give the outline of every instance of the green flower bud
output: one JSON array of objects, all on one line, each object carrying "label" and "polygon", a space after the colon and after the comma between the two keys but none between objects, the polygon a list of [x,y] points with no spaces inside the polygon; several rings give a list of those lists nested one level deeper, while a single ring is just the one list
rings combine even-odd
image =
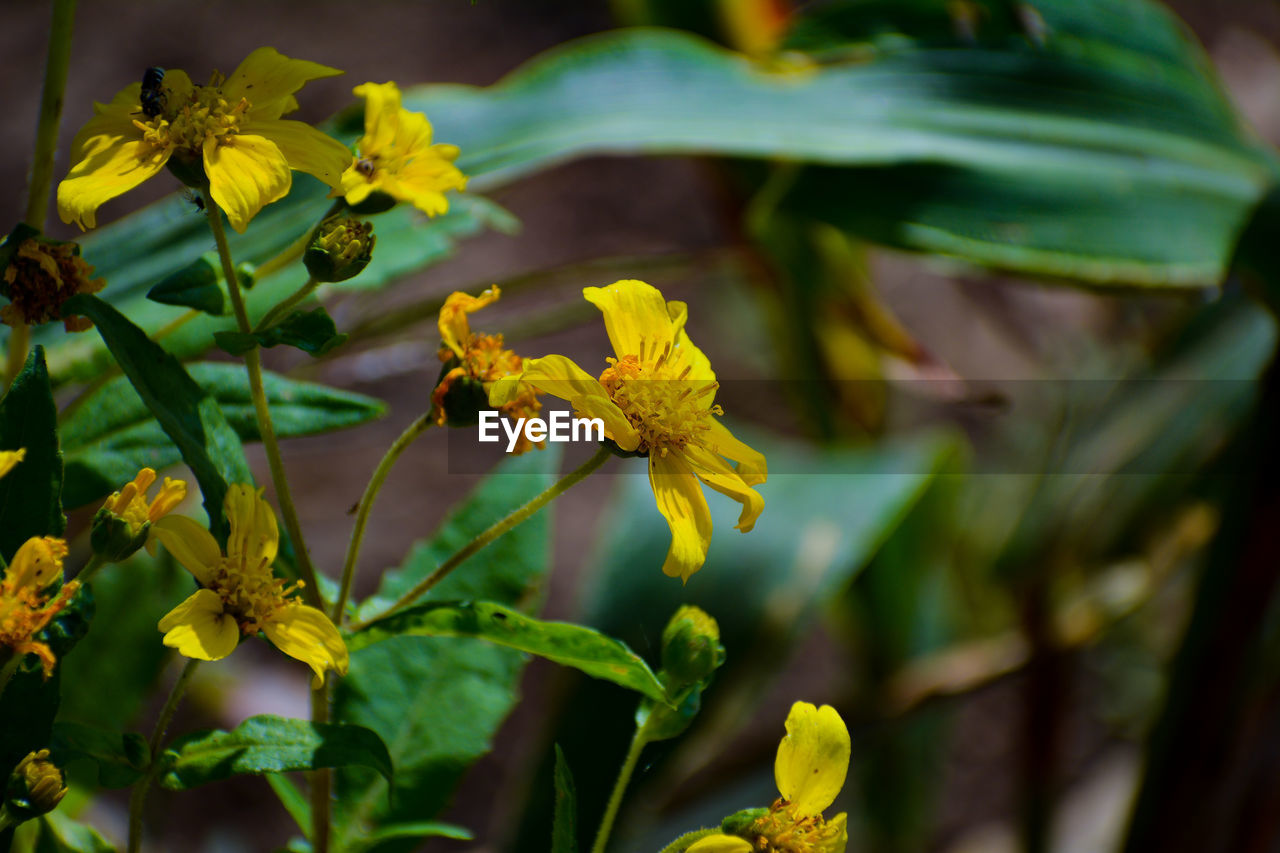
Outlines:
[{"label": "green flower bud", "polygon": [[721,824],[721,830],[727,834],[748,838],[752,837],[751,830],[753,825],[768,814],[768,808],[753,808],[739,811],[724,818]]},{"label": "green flower bud", "polygon": [[662,641],[662,670],[671,689],[705,682],[725,660],[725,651],[720,639],[718,625],[712,617],[696,606],[684,605],[675,613],[664,629]]},{"label": "green flower bud", "polygon": [[680,735],[691,725],[701,708],[701,687],[696,687],[686,690],[678,699],[676,708],[655,701],[646,697],[641,702],[636,714],[636,722],[647,742],[671,739]]},{"label": "green flower bud", "polygon": [[138,524],[116,514],[104,506],[95,515],[92,520],[90,542],[93,553],[109,562],[121,562],[145,546],[151,525],[148,521]]},{"label": "green flower bud", "polygon": [[46,749],[30,753],[20,762],[11,775],[5,791],[4,809],[15,823],[38,817],[54,810],[67,792],[62,772],[49,758],[50,752]]},{"label": "green flower bud", "polygon": [[341,216],[333,216],[323,222],[317,229],[304,255],[304,264],[312,277],[321,282],[341,282],[358,275],[370,262],[375,242],[372,225],[363,221]]}]

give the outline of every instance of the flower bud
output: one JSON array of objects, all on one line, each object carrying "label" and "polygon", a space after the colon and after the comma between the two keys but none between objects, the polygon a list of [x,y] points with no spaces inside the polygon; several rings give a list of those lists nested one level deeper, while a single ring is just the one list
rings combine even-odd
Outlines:
[{"label": "flower bud", "polygon": [[684,605],[675,613],[664,629],[662,643],[662,669],[667,677],[669,689],[705,682],[725,660],[725,651],[720,639],[718,625],[712,617],[696,606]]},{"label": "flower bud", "polygon": [[4,809],[16,823],[38,817],[54,810],[67,792],[62,771],[49,759],[50,751],[45,749],[30,753],[19,763],[10,776],[5,792]]},{"label": "flower bud", "polygon": [[108,498],[92,519],[90,543],[94,554],[109,562],[120,562],[146,545],[152,523],[177,507],[186,496],[186,482],[166,477],[155,498],[148,500],[148,491],[157,478],[154,469],[143,468],[134,479]]},{"label": "flower bud", "polygon": [[370,262],[375,242],[372,224],[363,221],[341,216],[333,216],[323,222],[317,229],[304,255],[304,263],[311,276],[321,282],[341,282],[358,275]]},{"label": "flower bud", "polygon": [[145,521],[138,525],[114,513],[106,507],[102,507],[92,519],[90,541],[93,553],[109,562],[119,562],[125,560],[145,545],[149,535],[150,523]]}]

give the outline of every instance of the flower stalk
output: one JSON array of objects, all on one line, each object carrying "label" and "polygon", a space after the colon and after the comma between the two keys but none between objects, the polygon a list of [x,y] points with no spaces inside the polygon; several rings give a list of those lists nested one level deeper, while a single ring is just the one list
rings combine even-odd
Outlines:
[{"label": "flower stalk", "polygon": [[636,730],[627,754],[614,785],[590,853],[604,853],[619,809],[624,795],[644,747],[649,743],[645,726],[639,726]]},{"label": "flower stalk", "polygon": [[140,850],[142,837],[142,820],[147,794],[156,774],[161,767],[160,753],[167,730],[200,661],[189,659],[171,690],[149,739],[149,762],[146,770],[135,786],[130,798],[128,848],[128,853],[136,853]]}]

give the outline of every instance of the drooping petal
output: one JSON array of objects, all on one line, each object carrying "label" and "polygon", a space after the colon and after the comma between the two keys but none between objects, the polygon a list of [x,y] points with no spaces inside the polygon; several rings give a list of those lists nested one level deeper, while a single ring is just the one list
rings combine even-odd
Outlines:
[{"label": "drooping petal", "polygon": [[289,192],[292,178],[288,162],[278,146],[264,137],[250,134],[235,134],[217,139],[209,138],[204,143],[204,163],[213,199],[226,214],[231,226],[238,232],[243,232],[252,218],[266,205],[282,198]]},{"label": "drooping petal", "polygon": [[4,476],[8,473],[20,462],[25,458],[25,448],[18,448],[20,449],[9,451],[0,451],[0,477]]},{"label": "drooping petal", "polygon": [[127,192],[159,172],[169,158],[172,149],[152,144],[143,140],[139,131],[131,125],[131,132],[103,133],[89,137],[83,143],[83,157],[57,186],[57,202],[60,219],[65,223],[74,223],[83,229],[96,227],[96,211],[105,202]]},{"label": "drooping petal", "polygon": [[835,709],[828,705],[817,707],[809,703],[795,702],[786,720],[787,735],[780,742],[775,763],[775,777],[780,793],[801,815],[818,815],[833,802],[844,783],[848,767],[851,745],[847,728]]},{"label": "drooping petal", "polygon": [[287,57],[270,47],[263,47],[255,50],[243,61],[221,86],[222,92],[232,105],[244,97],[250,104],[249,117],[256,120],[276,119],[296,107],[296,101],[292,96],[309,81],[340,75],[345,72],[318,63]]},{"label": "drooping petal", "polygon": [[382,150],[392,145],[400,131],[401,105],[401,95],[397,85],[391,82],[381,84],[368,82],[354,88],[352,93],[365,99],[364,135],[359,142],[358,146],[361,152],[366,153]]},{"label": "drooping petal", "polygon": [[588,287],[583,290],[584,297],[602,311],[607,333],[617,356],[636,355],[646,362],[646,356],[661,352],[669,345],[674,343],[674,328],[661,292],[647,283],[636,280],[621,280],[604,288]]},{"label": "drooping petal", "polygon": [[5,573],[6,584],[12,588],[29,588],[41,591],[62,577],[63,561],[69,550],[64,540],[52,537],[31,537],[19,547]]},{"label": "drooping petal", "polygon": [[663,566],[664,574],[686,580],[704,564],[712,533],[712,520],[698,480],[685,462],[675,452],[664,456],[655,452],[649,456],[649,478],[658,509],[667,520],[672,536],[672,542]]},{"label": "drooping petal", "polygon": [[719,456],[696,445],[690,444],[681,451],[701,481],[708,486],[742,504],[742,509],[736,528],[744,533],[752,530],[765,505],[763,497],[753,489]]},{"label": "drooping petal", "polygon": [[157,627],[164,632],[163,645],[176,649],[183,656],[193,659],[210,661],[224,658],[234,651],[239,641],[240,631],[234,617],[224,611],[223,602],[217,594],[207,589],[201,589],[189,597],[160,620]]},{"label": "drooping petal", "polygon": [[496,285],[488,288],[475,298],[460,290],[450,294],[441,309],[438,319],[438,327],[443,343],[460,358],[464,357],[467,342],[471,335],[468,315],[500,299],[500,290]]},{"label": "drooping petal", "polygon": [[292,169],[303,171],[316,177],[331,187],[337,187],[345,170],[351,165],[352,157],[350,150],[340,142],[304,122],[290,120],[251,121],[243,126],[243,132],[264,137],[276,144]]},{"label": "drooping petal", "polygon": [[234,484],[229,487],[224,500],[224,506],[230,529],[227,544],[227,556],[239,560],[244,567],[269,567],[273,562],[278,551],[279,533],[274,511],[261,495],[259,490],[245,484]]},{"label": "drooping petal", "polygon": [[686,849],[686,853],[752,853],[754,847],[747,841],[740,837],[721,834],[715,834],[698,840]]},{"label": "drooping petal", "polygon": [[348,651],[337,629],[324,613],[310,606],[299,604],[290,604],[280,609],[264,623],[263,629],[269,639],[284,653],[309,665],[314,672],[313,689],[322,685],[327,671],[331,669],[342,675],[346,675],[349,663]]},{"label": "drooping petal", "polygon": [[94,116],[77,131],[69,149],[72,162],[78,162],[86,156],[84,150],[86,143],[91,139],[98,136],[119,137],[141,137],[142,133],[132,122],[145,117],[141,114],[140,99],[141,83],[133,83],[118,92],[108,104],[98,102],[94,103]]},{"label": "drooping petal", "polygon": [[639,436],[630,422],[599,383],[566,356],[550,355],[540,358],[523,360],[523,373],[498,380],[490,391],[490,405],[498,409],[520,394],[520,383],[524,382],[541,391],[569,401],[581,416],[603,420],[606,435],[625,451],[635,450],[639,443]]},{"label": "drooping petal", "polygon": [[217,542],[207,529],[187,516],[167,516],[157,520],[152,526],[151,533],[196,580],[203,585],[209,585],[213,575],[222,559],[222,555]]},{"label": "drooping petal", "polygon": [[712,418],[709,422],[710,429],[707,437],[703,438],[703,443],[714,452],[738,463],[736,472],[748,486],[755,486],[765,482],[767,478],[767,463],[764,455],[737,439],[718,419]]}]

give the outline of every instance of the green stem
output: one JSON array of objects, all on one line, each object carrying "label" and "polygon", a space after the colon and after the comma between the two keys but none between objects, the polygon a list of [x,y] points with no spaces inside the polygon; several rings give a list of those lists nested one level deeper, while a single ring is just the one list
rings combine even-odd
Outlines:
[{"label": "green stem", "polygon": [[2,834],[11,827],[18,825],[19,821],[12,816],[7,807],[0,805],[0,834]]},{"label": "green stem", "polygon": [[353,630],[358,630],[377,620],[392,614],[408,606],[438,583],[460,564],[497,539],[532,516],[548,503],[563,494],[601,466],[612,455],[607,448],[601,447],[598,452],[578,468],[566,475],[543,492],[484,531],[440,565],[432,574],[412,588],[384,612],[353,626]]},{"label": "green stem", "polygon": [[[284,523],[295,548],[298,572],[304,584],[303,591],[309,604],[323,610],[325,606],[317,581],[317,577],[308,553],[284,468],[263,385],[260,351],[255,347],[244,355],[258,425]],[[250,333],[251,327],[222,224],[221,211],[209,192],[205,190],[206,214],[215,240],[239,330],[243,333]]]},{"label": "green stem", "polygon": [[256,333],[269,328],[292,308],[303,301],[313,293],[322,282],[313,277],[309,277],[306,283],[293,294],[270,309],[258,322],[252,330]]},{"label": "green stem", "polygon": [[625,792],[643,749],[648,743],[642,727],[637,729],[612,791],[590,853],[604,853],[615,820]]},{"label": "green stem", "polygon": [[148,791],[158,770],[163,766],[160,754],[165,735],[199,661],[194,659],[189,659],[170,692],[149,740],[149,763],[144,773],[135,786],[130,798],[128,849],[129,853],[137,853],[141,845],[143,812]]},{"label": "green stem", "polygon": [[[320,769],[312,772],[310,793],[312,824],[311,842],[314,853],[328,853],[330,847],[332,791],[332,772],[328,769]],[[327,723],[329,719],[328,687],[329,681],[327,678],[320,688],[311,692],[312,723]]]},{"label": "green stem", "polygon": [[263,263],[257,266],[254,272],[257,279],[261,280],[278,271],[299,258],[302,257],[318,226],[331,216],[343,209],[346,200],[339,198],[333,202],[331,206],[320,218],[317,224],[303,234],[281,252]]},{"label": "green stem", "polygon": [[89,561],[80,571],[75,578],[76,581],[82,583],[88,582],[100,569],[107,565],[107,561],[95,553]]},{"label": "green stem", "polygon": [[355,523],[349,544],[344,565],[339,595],[333,611],[333,622],[341,624],[347,602],[353,587],[360,550],[370,512],[382,486],[395,463],[405,450],[435,422],[435,410],[432,409],[414,421],[393,443],[377,466],[358,504]]},{"label": "green stem", "polygon": [[[43,231],[47,220],[57,139],[67,77],[76,0],[54,0],[46,63],[24,222],[32,228]],[[6,368],[6,386],[11,384],[25,362],[30,341],[30,329],[26,323],[17,323],[10,332]]]}]

